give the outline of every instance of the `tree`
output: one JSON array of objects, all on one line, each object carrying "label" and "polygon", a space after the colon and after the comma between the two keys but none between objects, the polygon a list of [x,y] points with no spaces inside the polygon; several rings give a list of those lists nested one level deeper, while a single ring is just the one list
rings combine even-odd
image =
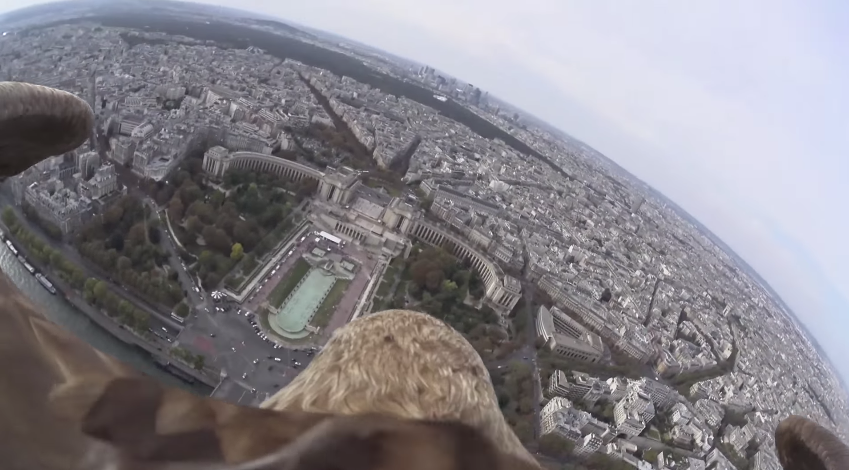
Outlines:
[{"label": "tree", "polygon": [[231,250],[230,258],[236,261],[240,260],[244,255],[244,251],[243,246],[239,243],[234,243]]},{"label": "tree", "polygon": [[193,363],[193,367],[197,370],[202,370],[205,364],[205,357],[201,355],[198,355],[194,357]]},{"label": "tree", "polygon": [[444,273],[440,270],[433,270],[428,272],[425,278],[425,286],[432,292],[436,291],[440,286],[444,278]]},{"label": "tree", "polygon": [[644,460],[653,464],[657,461],[657,458],[659,454],[659,451],[652,449],[650,449],[643,452],[643,460]]},{"label": "tree", "polygon": [[115,249],[119,251],[123,250],[124,246],[124,238],[121,233],[116,231],[112,233],[106,243],[105,247],[111,249]]},{"label": "tree", "polygon": [[104,281],[94,281],[96,282],[92,290],[95,299],[100,303],[105,301],[106,297],[109,292],[108,287]]},{"label": "tree", "polygon": [[203,239],[209,247],[214,249],[221,253],[228,253],[232,248],[232,242],[225,232],[213,226],[205,226],[202,232]]},{"label": "tree", "polygon": [[612,296],[611,292],[609,288],[605,288],[602,294],[601,293],[600,301],[603,302],[608,302],[611,300]]},{"label": "tree", "polygon": [[136,330],[140,331],[144,331],[149,329],[150,316],[145,312],[139,309],[135,309],[132,315],[133,323]]},{"label": "tree", "polygon": [[191,215],[186,221],[186,228],[187,232],[195,236],[199,235],[202,230],[203,230],[204,226],[200,219],[197,215]]},{"label": "tree", "polygon": [[103,221],[104,225],[111,226],[116,226],[120,222],[122,218],[124,213],[124,207],[120,204],[114,204],[106,210],[103,216]]},{"label": "tree", "polygon": [[94,288],[98,282],[97,279],[93,278],[87,278],[84,283],[84,287],[85,291],[91,292],[93,293],[94,292]]},{"label": "tree", "polygon": [[136,246],[145,244],[147,240],[147,233],[143,222],[139,222],[132,226],[128,234],[127,242],[128,240],[132,245]]},{"label": "tree", "polygon": [[118,312],[121,317],[125,317],[127,318],[131,317],[135,309],[135,307],[129,302],[125,300],[121,300],[118,307]]},{"label": "tree", "polygon": [[198,259],[199,266],[204,269],[212,269],[215,263],[214,256],[212,252],[208,250],[203,250]]},{"label": "tree", "polygon": [[122,256],[118,258],[116,265],[118,270],[119,275],[123,275],[124,272],[132,269],[132,261],[127,256]]},{"label": "tree", "polygon": [[168,209],[168,214],[171,218],[172,221],[179,222],[183,219],[185,207],[179,197],[176,196],[171,199]]},{"label": "tree", "polygon": [[84,284],[86,279],[83,271],[78,268],[73,268],[70,279],[72,285],[76,288],[81,288]]},{"label": "tree", "polygon": [[557,458],[566,458],[572,455],[574,448],[574,443],[571,441],[555,433],[549,433],[540,437],[539,442],[539,450],[545,454]]},{"label": "tree", "polygon": [[154,244],[158,244],[161,240],[161,233],[159,229],[156,224],[150,223],[159,219],[153,219],[149,222],[148,233],[148,238],[150,242]]},{"label": "tree", "polygon": [[174,313],[178,316],[182,318],[186,318],[189,314],[190,309],[189,308],[187,304],[183,302],[181,302],[174,308]]}]

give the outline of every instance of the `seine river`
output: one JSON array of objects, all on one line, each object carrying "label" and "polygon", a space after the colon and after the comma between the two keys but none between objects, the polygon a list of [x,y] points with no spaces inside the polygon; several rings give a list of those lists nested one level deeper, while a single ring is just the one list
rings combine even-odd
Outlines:
[{"label": "seine river", "polygon": [[203,385],[190,385],[155,366],[152,359],[143,352],[117,339],[94,323],[84,314],[73,307],[60,297],[52,295],[43,288],[37,281],[17,260],[5,244],[0,242],[0,268],[29,299],[51,320],[98,349],[132,366],[141,372],[170,385],[177,386],[199,394],[210,394],[210,389]]}]

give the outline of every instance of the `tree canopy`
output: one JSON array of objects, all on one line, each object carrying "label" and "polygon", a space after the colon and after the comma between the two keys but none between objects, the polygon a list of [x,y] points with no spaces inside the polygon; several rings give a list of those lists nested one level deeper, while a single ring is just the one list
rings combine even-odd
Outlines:
[{"label": "tree canopy", "polygon": [[160,240],[157,217],[146,209],[138,198],[129,195],[121,198],[106,209],[101,217],[95,217],[83,226],[76,238],[76,246],[81,255],[90,260],[107,273],[115,273],[117,277],[124,285],[137,291],[143,296],[170,308],[183,299],[183,294],[179,284],[169,277],[168,253],[159,245]]}]

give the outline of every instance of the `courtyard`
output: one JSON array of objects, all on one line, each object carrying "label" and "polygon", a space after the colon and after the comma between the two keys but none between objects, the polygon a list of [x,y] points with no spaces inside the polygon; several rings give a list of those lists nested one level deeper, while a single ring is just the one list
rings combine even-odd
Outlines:
[{"label": "courtyard", "polygon": [[310,332],[309,324],[318,310],[327,299],[329,293],[336,283],[337,279],[334,274],[320,267],[314,267],[299,282],[283,302],[281,306],[269,312],[269,323],[271,327],[277,334],[290,339],[298,339],[308,336]]},{"label": "courtyard", "polygon": [[262,280],[254,293],[242,304],[245,308],[258,314],[264,329],[281,340],[303,344],[327,337],[332,331],[346,323],[351,316],[357,300],[362,294],[374,261],[358,247],[341,246],[323,239],[310,232],[305,239],[297,241],[291,252],[281,262],[273,274]]}]

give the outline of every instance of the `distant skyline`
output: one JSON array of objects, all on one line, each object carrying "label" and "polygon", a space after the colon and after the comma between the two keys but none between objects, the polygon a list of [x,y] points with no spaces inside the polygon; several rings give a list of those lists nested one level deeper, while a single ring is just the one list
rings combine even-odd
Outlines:
[{"label": "distant skyline", "polygon": [[[849,326],[849,246],[844,242],[849,226],[843,204],[849,200],[849,111],[849,53],[844,25],[849,23],[849,4],[836,1],[795,2],[782,0],[687,2],[645,0],[640,2],[551,0],[528,0],[519,4],[502,0],[433,0],[426,2],[386,0],[283,2],[223,0],[206,3],[262,13],[346,37],[431,66],[469,82],[529,112],[587,143],[669,197],[717,234],[769,282],[811,331],[846,380],[849,376],[849,343],[843,337]],[[44,2],[29,0],[5,0],[0,13]]]}]

